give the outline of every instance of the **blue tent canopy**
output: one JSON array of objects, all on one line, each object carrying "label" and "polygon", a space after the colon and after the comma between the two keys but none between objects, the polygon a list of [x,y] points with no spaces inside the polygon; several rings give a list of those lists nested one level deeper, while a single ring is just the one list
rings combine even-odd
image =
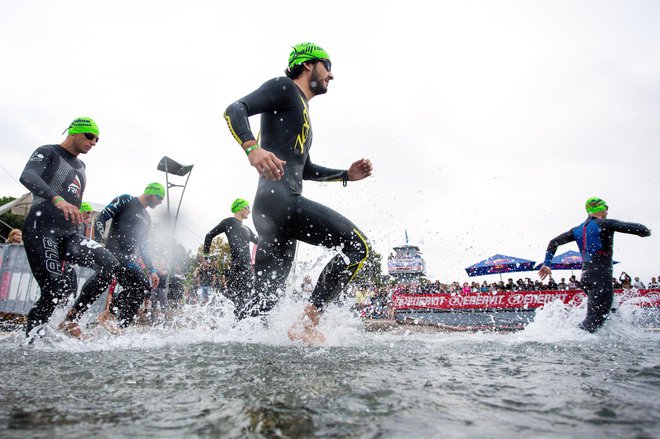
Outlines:
[{"label": "blue tent canopy", "polygon": [[501,273],[514,272],[530,271],[534,270],[535,261],[498,254],[496,254],[465,269],[469,277],[484,275]]},{"label": "blue tent canopy", "polygon": [[[568,251],[556,256],[552,259],[550,267],[553,270],[581,270],[583,261],[581,253],[573,250]],[[535,269],[540,269],[543,264],[539,264]],[[613,264],[620,263],[617,261],[613,261]]]}]

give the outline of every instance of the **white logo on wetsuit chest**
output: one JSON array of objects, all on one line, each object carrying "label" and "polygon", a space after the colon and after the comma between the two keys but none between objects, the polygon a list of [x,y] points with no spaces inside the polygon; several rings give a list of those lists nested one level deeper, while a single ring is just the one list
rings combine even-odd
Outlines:
[{"label": "white logo on wetsuit chest", "polygon": [[44,159],[44,155],[36,151],[35,151],[31,157],[30,160],[31,161],[39,162],[43,160]]},{"label": "white logo on wetsuit chest", "polygon": [[72,193],[78,197],[80,197],[82,190],[82,186],[79,178],[78,175],[76,175],[73,182],[68,186],[68,192]]}]

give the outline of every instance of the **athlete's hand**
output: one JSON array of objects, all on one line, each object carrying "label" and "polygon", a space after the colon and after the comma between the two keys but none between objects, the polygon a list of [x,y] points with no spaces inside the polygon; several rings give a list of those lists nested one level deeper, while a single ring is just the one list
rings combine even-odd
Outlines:
[{"label": "athlete's hand", "polygon": [[368,177],[372,175],[373,168],[370,160],[363,158],[353,163],[348,170],[348,177],[349,181],[357,181]]},{"label": "athlete's hand", "polygon": [[281,179],[284,174],[284,167],[286,161],[281,160],[273,153],[262,148],[257,148],[249,153],[248,158],[251,165],[256,168],[260,175],[266,179],[275,181]]},{"label": "athlete's hand", "polygon": [[55,207],[63,212],[65,217],[65,221],[70,221],[75,224],[81,224],[84,220],[83,215],[84,214],[80,212],[79,208],[71,204],[64,200],[61,200],[55,204]]},{"label": "athlete's hand", "polygon": [[544,265],[543,265],[539,271],[539,275],[541,280],[544,280],[547,276],[551,275],[551,268]]},{"label": "athlete's hand", "polygon": [[159,284],[159,278],[158,274],[154,272],[155,273],[151,273],[152,288],[157,288]]}]

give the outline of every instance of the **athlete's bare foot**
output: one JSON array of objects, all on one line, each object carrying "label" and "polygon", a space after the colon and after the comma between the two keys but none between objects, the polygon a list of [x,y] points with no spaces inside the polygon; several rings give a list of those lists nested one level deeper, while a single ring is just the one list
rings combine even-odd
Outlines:
[{"label": "athlete's bare foot", "polygon": [[99,314],[98,319],[99,324],[103,327],[109,332],[114,335],[119,335],[123,334],[123,330],[120,326],[115,316],[109,310],[105,310]]},{"label": "athlete's bare foot", "polygon": [[58,329],[67,335],[76,338],[81,339],[85,338],[81,329],[75,321],[65,320],[59,325]]},{"label": "athlete's bare foot", "polygon": [[318,330],[318,326],[320,319],[320,311],[313,305],[307,305],[301,317],[288,331],[289,338],[293,341],[301,341],[305,344],[311,346],[317,346],[325,344],[325,336]]}]

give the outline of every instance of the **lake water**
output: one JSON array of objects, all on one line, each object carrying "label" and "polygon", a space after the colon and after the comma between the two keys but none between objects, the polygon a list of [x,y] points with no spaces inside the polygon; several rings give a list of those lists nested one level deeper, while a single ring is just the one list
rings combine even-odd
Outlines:
[{"label": "lake water", "polygon": [[90,340],[74,340],[54,331],[29,346],[20,333],[0,336],[0,438],[228,437],[475,438],[547,437],[552,438],[619,437],[660,438],[660,334],[638,326],[639,309],[624,306],[593,336],[575,328],[584,315],[584,308],[572,309],[557,303],[546,306],[524,331],[513,333],[452,333],[399,330],[383,333],[364,332],[361,322],[344,309],[330,308],[321,326],[328,339],[325,347],[305,347],[288,341],[286,331],[303,306],[291,303],[279,307],[266,330],[260,322],[244,321],[234,326],[228,310],[187,307],[174,326],[132,328],[122,336],[112,336],[99,327],[87,329]]}]

